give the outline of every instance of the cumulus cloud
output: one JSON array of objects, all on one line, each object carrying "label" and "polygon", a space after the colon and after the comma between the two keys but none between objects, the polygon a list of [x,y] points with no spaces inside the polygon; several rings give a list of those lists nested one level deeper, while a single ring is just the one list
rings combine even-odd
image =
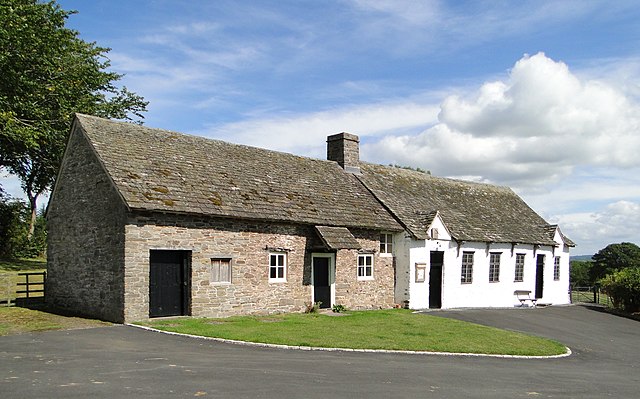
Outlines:
[{"label": "cumulus cloud", "polygon": [[554,222],[560,223],[563,232],[580,243],[577,253],[592,254],[603,248],[601,243],[631,242],[640,243],[640,232],[637,227],[640,223],[640,203],[624,200],[608,203],[605,207],[594,212],[574,213],[565,214],[555,218]]},{"label": "cumulus cloud", "polygon": [[413,129],[418,131],[436,122],[438,107],[430,104],[407,102],[400,103],[390,103],[370,104],[306,114],[290,116],[280,116],[269,118],[257,118],[213,127],[198,134],[239,143],[322,158],[326,152],[325,142],[328,135],[343,132],[357,134],[362,138],[379,136],[387,133]]},{"label": "cumulus cloud", "polygon": [[601,81],[581,79],[571,72],[566,64],[551,59],[541,53],[531,56],[526,55],[516,63],[505,80],[485,83],[476,92],[461,96],[451,96],[442,101],[438,124],[417,135],[388,136],[366,149],[372,156],[390,162],[420,166],[440,174],[455,176],[473,176],[477,178],[522,187],[549,183],[570,175],[576,165],[591,165],[605,167],[631,168],[640,166],[637,150],[640,146],[640,106],[622,91]]}]

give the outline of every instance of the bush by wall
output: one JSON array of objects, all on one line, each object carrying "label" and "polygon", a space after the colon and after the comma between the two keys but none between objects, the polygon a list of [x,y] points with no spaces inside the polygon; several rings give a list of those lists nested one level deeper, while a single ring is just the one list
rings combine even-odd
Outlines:
[{"label": "bush by wall", "polygon": [[609,295],[613,303],[614,307],[632,313],[640,311],[640,267],[623,269],[609,274],[600,280],[602,290]]}]

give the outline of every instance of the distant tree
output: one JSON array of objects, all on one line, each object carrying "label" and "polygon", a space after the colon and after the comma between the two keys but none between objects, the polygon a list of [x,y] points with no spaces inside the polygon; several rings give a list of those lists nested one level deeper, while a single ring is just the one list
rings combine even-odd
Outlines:
[{"label": "distant tree", "polygon": [[32,237],[36,225],[38,196],[51,188],[61,161],[73,113],[78,112],[104,117],[127,120],[142,119],[148,103],[141,97],[129,91],[124,87],[118,88],[113,84],[124,76],[107,70],[111,65],[106,55],[110,49],[80,39],[78,32],[65,27],[66,20],[73,12],[63,10],[55,1],[43,2],[36,0],[0,0],[0,165],[19,178],[27,198],[30,212],[28,236]]},{"label": "distant tree", "polygon": [[570,281],[573,286],[577,286],[582,287],[591,286],[596,282],[590,278],[590,271],[593,266],[593,261],[570,261]]},{"label": "distant tree", "polygon": [[611,244],[601,250],[593,256],[594,264],[590,272],[590,277],[594,282],[613,272],[628,268],[636,268],[640,267],[640,247],[633,243],[624,242],[617,244]]}]

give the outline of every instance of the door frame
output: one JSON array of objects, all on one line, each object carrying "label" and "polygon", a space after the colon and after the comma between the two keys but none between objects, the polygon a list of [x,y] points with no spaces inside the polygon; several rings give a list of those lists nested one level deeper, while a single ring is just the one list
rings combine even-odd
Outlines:
[{"label": "door frame", "polygon": [[330,302],[329,309],[335,304],[335,265],[336,253],[312,253],[311,256],[311,303],[315,305],[315,293],[314,270],[314,258],[328,258],[329,268],[329,275],[330,297],[331,304]]},{"label": "door frame", "polygon": [[149,281],[148,288],[149,286],[148,299],[149,306],[148,313],[150,318],[155,317],[162,317],[160,316],[151,316],[152,309],[151,308],[151,294],[150,289],[152,272],[151,253],[156,251],[163,252],[172,252],[179,253],[181,258],[181,265],[180,269],[181,273],[181,280],[182,288],[180,294],[180,300],[181,304],[180,315],[175,316],[187,316],[191,315],[191,305],[192,287],[191,280],[192,276],[191,267],[192,250],[174,249],[161,249],[151,248],[149,251]]},{"label": "door frame", "polygon": [[[443,289],[444,261],[444,251],[430,251],[429,256],[429,277],[427,286],[428,288],[428,305],[430,309],[438,309],[442,308]],[[439,265],[436,269],[440,269],[440,286],[438,286],[440,307],[434,307],[431,302],[432,290],[432,273],[434,270],[434,254],[441,254],[442,260]]]},{"label": "door frame", "polygon": [[535,298],[539,299],[543,297],[544,289],[544,272],[546,260],[546,256],[543,254],[537,254],[536,259],[536,263],[535,294]]}]

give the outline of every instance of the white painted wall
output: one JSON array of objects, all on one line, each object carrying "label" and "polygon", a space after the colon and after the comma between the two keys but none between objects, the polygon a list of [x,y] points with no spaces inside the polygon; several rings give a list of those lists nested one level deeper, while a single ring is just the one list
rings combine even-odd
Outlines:
[{"label": "white painted wall", "polygon": [[[417,240],[403,237],[396,243],[396,298],[398,303],[408,298],[411,309],[423,309],[429,307],[429,285],[430,251],[444,251],[442,299],[442,308],[499,307],[512,307],[521,305],[514,294],[514,290],[530,290],[532,298],[535,294],[536,278],[536,255],[545,255],[543,298],[539,299],[539,303],[558,305],[569,303],[569,248],[564,246],[560,236],[556,234],[557,247],[547,246],[536,248],[532,245],[513,245],[506,243],[501,244],[471,243],[464,243],[458,251],[458,244],[442,233],[446,230],[442,227],[439,240]],[[461,272],[462,254],[466,251],[474,252],[473,281],[469,284],[461,284]],[[499,282],[489,282],[489,262],[491,252],[501,252]],[[515,282],[515,260],[518,253],[525,254],[523,282]],[[415,282],[415,263],[426,264],[427,275],[424,282]],[[560,280],[554,280],[554,256],[560,256]]]}]

